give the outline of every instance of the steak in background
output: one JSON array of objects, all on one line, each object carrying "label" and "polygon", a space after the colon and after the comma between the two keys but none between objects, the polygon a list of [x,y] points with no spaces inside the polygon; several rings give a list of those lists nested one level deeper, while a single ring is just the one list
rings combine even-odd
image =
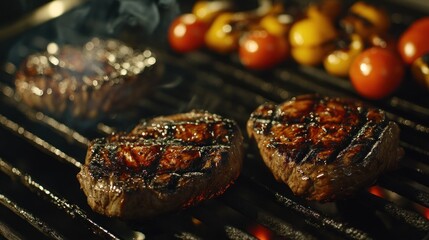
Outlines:
[{"label": "steak in background", "polygon": [[248,135],[255,140],[266,165],[272,172],[276,180],[286,183],[295,195],[301,196],[309,200],[315,200],[323,202],[345,198],[351,196],[359,190],[372,184],[381,173],[395,168],[403,154],[403,150],[399,145],[399,136],[400,130],[396,123],[389,121],[383,111],[369,106],[359,101],[350,99],[322,97],[315,95],[302,95],[278,105],[267,103],[258,107],[252,114],[247,124]]},{"label": "steak in background", "polygon": [[217,115],[206,112],[194,111],[175,115],[158,117],[143,121],[139,124],[128,134],[115,134],[108,137],[93,140],[89,146],[85,162],[77,176],[89,204],[94,211],[109,216],[131,219],[136,218],[148,218],[184,208],[221,194],[228,188],[239,175],[243,164],[243,137],[235,122]]},{"label": "steak in background", "polygon": [[70,45],[58,46],[53,43],[47,46],[47,51],[30,55],[21,65],[17,72],[15,82],[17,93],[27,105],[66,119],[72,118],[87,119],[96,119],[106,113],[121,110],[137,102],[140,96],[149,91],[160,77],[160,68],[153,53],[149,50],[139,51],[132,48],[117,40],[103,40],[95,38],[78,48]]}]

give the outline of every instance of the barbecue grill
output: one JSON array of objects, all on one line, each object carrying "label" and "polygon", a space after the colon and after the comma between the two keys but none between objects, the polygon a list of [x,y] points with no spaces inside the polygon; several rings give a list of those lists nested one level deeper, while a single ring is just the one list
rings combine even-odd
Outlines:
[{"label": "barbecue grill", "polygon": [[[127,131],[142,118],[176,113],[194,109],[204,109],[236,120],[244,133],[246,122],[251,112],[258,106],[266,101],[281,102],[298,94],[315,93],[331,96],[349,96],[358,98],[347,80],[330,76],[322,68],[283,64],[270,71],[259,72],[247,70],[241,66],[234,55],[222,56],[203,50],[184,55],[172,52],[161,43],[153,44],[149,41],[144,45],[151,47],[165,68],[162,84],[149,95],[137,100],[137,105],[120,114],[115,114],[96,123],[90,128],[73,125],[24,105],[15,94],[13,83],[13,68],[5,60],[0,75],[0,234],[0,238],[11,239],[228,239],[429,239],[429,96],[409,81],[394,95],[388,98],[370,103],[385,110],[390,118],[398,123],[401,129],[401,145],[406,151],[398,170],[382,175],[374,185],[350,199],[326,204],[309,202],[294,196],[286,185],[276,182],[263,163],[257,149],[246,138],[244,167],[238,180],[221,196],[193,207],[145,221],[127,221],[98,215],[90,209],[76,179],[76,175],[85,158],[88,142],[93,138],[107,135],[117,131]],[[424,13],[389,2],[388,8],[397,20],[397,28],[405,26]],[[13,31],[8,38],[0,34],[8,48],[25,33],[36,30],[32,28]],[[138,46],[144,44],[131,41]]]}]

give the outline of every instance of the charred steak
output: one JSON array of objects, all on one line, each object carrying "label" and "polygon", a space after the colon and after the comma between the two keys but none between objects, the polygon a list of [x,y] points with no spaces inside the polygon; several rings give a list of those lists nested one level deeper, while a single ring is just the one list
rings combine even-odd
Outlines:
[{"label": "charred steak", "polygon": [[350,99],[322,97],[315,95],[302,95],[278,105],[267,103],[258,107],[252,114],[247,124],[248,135],[255,140],[265,163],[277,180],[286,183],[296,195],[323,202],[336,200],[352,195],[359,189],[373,183],[381,172],[395,168],[403,154],[403,149],[399,147],[399,127],[393,122],[388,120],[383,111],[366,105],[361,102]]},{"label": "charred steak", "polygon": [[243,137],[235,122],[214,114],[193,111],[186,113],[168,116],[163,116],[143,121],[128,134],[117,134],[104,138],[96,139],[92,141],[87,152],[86,161],[77,176],[91,208],[97,212],[105,215],[126,218],[147,218],[173,211],[196,204],[203,200],[208,199],[223,193],[238,176],[241,170],[243,158]]},{"label": "charred steak", "polygon": [[15,85],[17,93],[21,96],[23,102],[30,106],[46,112],[57,117],[63,117],[67,120],[71,117],[85,120],[98,118],[109,112],[121,110],[135,103],[137,98],[148,92],[158,80],[161,69],[156,61],[154,54],[148,50],[137,50],[117,40],[103,40],[95,38],[81,46],[75,46],[67,45],[52,47],[57,45],[48,45],[47,51],[32,54],[25,59],[16,73]]}]

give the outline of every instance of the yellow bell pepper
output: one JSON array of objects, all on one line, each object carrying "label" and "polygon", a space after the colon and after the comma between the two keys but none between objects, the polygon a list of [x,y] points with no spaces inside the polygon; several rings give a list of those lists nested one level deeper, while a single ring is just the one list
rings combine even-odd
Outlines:
[{"label": "yellow bell pepper", "polygon": [[199,19],[207,23],[211,23],[219,14],[228,10],[232,8],[232,3],[229,1],[197,1],[193,7],[192,9],[192,13]]},{"label": "yellow bell pepper", "polygon": [[268,32],[273,35],[281,37],[287,36],[287,34],[294,20],[292,16],[288,14],[282,13],[284,14],[270,14],[265,16],[260,20],[259,25],[263,28]]},{"label": "yellow bell pepper", "polygon": [[344,49],[337,49],[332,52],[325,58],[324,63],[325,70],[332,75],[344,77],[348,76],[350,67],[355,57],[359,55],[364,49],[364,43],[362,38],[357,34],[352,34],[350,37],[350,44]]},{"label": "yellow bell pepper", "polygon": [[337,31],[331,22],[322,18],[305,18],[292,25],[289,34],[289,39],[292,49],[291,53],[293,58],[299,63],[305,65],[317,65],[322,63],[325,57],[334,47],[333,41],[338,35]]},{"label": "yellow bell pepper", "polygon": [[241,34],[240,29],[237,29],[236,23],[240,21],[237,21],[237,16],[233,13],[227,12],[219,15],[214,21],[207,32],[205,36],[205,41],[208,48],[213,50],[219,53],[230,53],[238,48],[238,41]]}]

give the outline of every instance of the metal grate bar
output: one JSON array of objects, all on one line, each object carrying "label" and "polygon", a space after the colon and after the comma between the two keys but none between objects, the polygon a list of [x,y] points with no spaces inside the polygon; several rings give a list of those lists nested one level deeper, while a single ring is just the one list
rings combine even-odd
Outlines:
[{"label": "metal grate bar", "polygon": [[416,212],[406,209],[395,204],[382,198],[367,193],[363,195],[361,200],[366,199],[365,201],[370,203],[397,220],[402,222],[412,227],[417,230],[425,233],[429,231],[429,220],[425,218]]},{"label": "metal grate bar", "polygon": [[[0,193],[0,204],[1,204],[6,207],[20,217],[30,224],[39,231],[48,237],[54,239],[64,239],[64,237],[55,230],[53,229],[43,221],[40,219],[36,217],[31,213],[24,209],[19,206],[4,195]],[[8,235],[12,233],[5,228],[1,228],[1,225],[0,228],[0,234],[4,231],[9,231]],[[3,168],[3,162],[0,158],[0,168]],[[13,238],[19,236],[10,236]],[[15,238],[18,239],[20,238]]]},{"label": "metal grate bar", "polygon": [[22,113],[29,119],[42,125],[46,125],[53,129],[60,134],[65,137],[83,145],[87,145],[89,141],[79,133],[65,124],[61,123],[55,119],[46,115],[41,112],[37,111],[30,107],[26,105],[21,103],[15,95],[15,91],[10,87],[0,82],[0,90],[6,97],[7,103],[13,106]]},{"label": "metal grate bar", "polygon": [[424,158],[427,160],[427,164],[429,164],[429,152],[427,149],[423,149],[415,146],[403,141],[400,142],[401,146],[406,149],[407,154],[409,154],[412,152],[415,154],[421,155],[419,156],[421,157],[417,159]]},{"label": "metal grate bar", "polygon": [[[276,101],[280,101],[289,97],[296,95],[291,92],[277,86],[271,83],[267,80],[263,79],[252,73],[231,64],[225,63],[201,53],[194,53],[186,55],[184,58],[190,62],[187,66],[186,61],[179,61],[178,57],[174,57],[171,55],[162,54],[162,50],[159,50],[161,57],[166,61],[170,63],[179,63],[181,67],[189,71],[197,72],[202,71],[197,69],[200,65],[207,66],[217,74],[223,74],[235,80],[233,82],[245,84],[244,88],[251,86],[253,91],[261,94],[269,99]],[[285,82],[297,85],[310,92],[338,96],[348,96],[351,95],[338,90],[318,84],[312,80],[310,80],[308,76],[288,70],[281,70],[277,69],[273,71],[274,77],[280,79]],[[427,126],[384,109],[389,118],[397,122],[401,125],[425,134],[429,134],[429,126]],[[193,65],[198,67],[189,67]]]},{"label": "metal grate bar", "polygon": [[[18,169],[9,164],[2,159],[0,159],[0,170],[11,177],[11,178],[19,180],[20,182],[30,190],[36,193],[40,196],[46,199],[51,203],[55,205],[57,208],[61,209],[70,216],[85,223],[89,227],[96,233],[102,237],[108,239],[119,239],[119,238],[98,224],[87,216],[77,205],[71,204],[65,199],[61,197],[56,195],[44,187],[34,180],[32,178],[30,175],[23,173]],[[26,213],[18,211],[19,214],[23,214],[27,215]]]},{"label": "metal grate bar", "polygon": [[317,224],[348,237],[350,239],[371,239],[371,237],[366,233],[358,229],[349,226],[343,222],[339,222],[331,218],[324,216],[320,213],[306,206],[302,205],[281,193],[275,191],[266,185],[253,178],[246,178],[245,179],[252,182],[253,185],[258,187],[273,198],[280,204],[289,209],[293,210],[302,215],[311,221]]},{"label": "metal grate bar", "polygon": [[[289,97],[295,95],[288,91],[277,87],[268,80],[260,78],[253,73],[245,70],[232,64],[225,63],[203,54],[199,53],[194,53],[186,56],[186,60],[190,61],[193,65],[204,65],[209,66],[217,72],[234,78],[238,82],[242,82],[249,86],[255,87],[258,92],[262,91],[266,95],[271,97],[276,96],[279,98]],[[330,95],[344,96],[351,94],[324,86],[316,83],[313,79],[314,78],[323,74],[318,71],[317,74],[310,74],[312,79],[310,81],[308,74],[298,73],[288,69],[274,69],[274,77],[275,77],[289,83],[297,85],[312,92],[324,93]],[[411,120],[388,111],[387,112],[390,117],[402,124],[413,128],[418,131],[425,133],[429,133],[429,127],[415,122]],[[415,105],[416,112],[429,116],[429,108]],[[394,98],[392,105],[392,107],[396,107],[401,104],[410,107],[411,102],[402,103],[398,98]],[[318,68],[299,67],[299,69],[308,69],[313,70]],[[344,84],[344,80],[342,81],[338,81],[340,86]],[[333,78],[325,77],[322,79],[330,79],[331,83]],[[177,59],[169,61],[178,62]],[[169,57],[165,59],[172,59]],[[414,108],[410,108],[412,111]]]},{"label": "metal grate bar", "polygon": [[[404,181],[401,181],[397,178],[393,176],[384,176],[379,180],[378,184],[382,187],[385,188],[394,192],[426,207],[429,207],[429,193],[419,190],[418,190],[414,187],[404,183]],[[400,179],[403,180],[405,179]]]},{"label": "metal grate bar", "polygon": [[269,229],[259,224],[244,216],[235,209],[229,207],[218,201],[215,199],[212,201],[208,201],[204,202],[197,207],[189,210],[193,216],[209,226],[214,229],[218,234],[217,238],[242,239],[256,239],[254,235],[252,234],[251,229],[256,228],[260,229],[265,232],[267,236],[273,236],[274,238],[278,237]]},{"label": "metal grate bar", "polygon": [[11,240],[20,240],[24,238],[19,234],[19,233],[15,231],[5,224],[0,221],[0,235],[4,236],[6,239]]},{"label": "metal grate bar", "polygon": [[62,160],[68,164],[75,166],[76,168],[80,168],[82,164],[80,162],[64,153],[64,152],[50,144],[44,140],[32,133],[26,130],[25,128],[10,120],[6,117],[0,114],[0,123],[5,127],[15,133],[17,133],[25,139],[36,146],[44,150],[53,155],[58,159]]},{"label": "metal grate bar", "polygon": [[413,168],[406,166],[408,167],[404,167],[399,170],[398,171],[398,175],[399,175],[406,178],[411,179],[417,182],[426,186],[427,187],[429,187],[429,173],[424,172],[422,169],[417,168]]},{"label": "metal grate bar", "polygon": [[[251,185],[248,185],[249,181],[239,179],[240,188],[233,186],[234,190],[226,192],[220,199],[226,204],[246,216],[253,219],[264,226],[270,229],[281,238],[288,239],[318,239],[322,237],[325,238],[332,238],[333,236],[320,229],[311,228],[313,227],[303,222],[306,220],[292,213],[280,214],[282,212],[289,209],[280,208],[277,203],[266,198],[263,192],[260,192]],[[296,221],[288,222],[282,219],[296,219]],[[301,225],[305,225],[305,230]]]}]

